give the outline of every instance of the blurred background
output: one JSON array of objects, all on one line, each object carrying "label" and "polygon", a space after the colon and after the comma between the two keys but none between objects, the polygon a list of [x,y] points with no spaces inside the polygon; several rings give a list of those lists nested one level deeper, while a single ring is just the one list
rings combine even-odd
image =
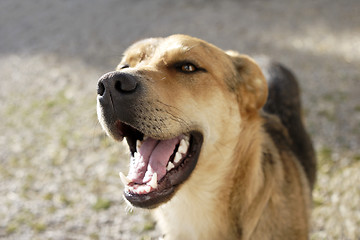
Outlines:
[{"label": "blurred background", "polygon": [[143,38],[165,36],[176,33],[183,33],[201,38],[225,50],[233,49],[249,55],[260,54],[268,55],[290,67],[298,77],[301,85],[305,120],[315,145],[319,163],[318,179],[314,194],[311,239],[360,239],[360,13],[360,0],[288,0],[221,1],[197,0],[170,1],[162,0],[57,0],[0,0],[0,239],[150,239],[159,236],[159,232],[149,213],[143,210],[128,211],[122,199],[122,187],[118,174],[120,170],[126,172],[128,159],[121,144],[114,142],[103,133],[96,117],[96,96],[97,80],[103,73],[113,70],[119,61],[124,50],[132,43]]}]

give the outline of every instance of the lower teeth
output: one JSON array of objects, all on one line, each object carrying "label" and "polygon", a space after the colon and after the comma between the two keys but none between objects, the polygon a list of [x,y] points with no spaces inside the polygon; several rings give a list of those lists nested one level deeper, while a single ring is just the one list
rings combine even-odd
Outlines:
[{"label": "lower teeth", "polygon": [[166,171],[169,171],[175,167],[173,163],[171,162],[169,162],[166,169],[168,170]]}]

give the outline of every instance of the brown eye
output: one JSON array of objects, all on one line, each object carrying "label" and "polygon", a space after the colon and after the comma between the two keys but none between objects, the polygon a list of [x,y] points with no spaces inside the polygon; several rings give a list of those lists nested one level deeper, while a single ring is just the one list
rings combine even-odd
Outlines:
[{"label": "brown eye", "polygon": [[173,65],[175,69],[179,72],[186,74],[191,74],[201,72],[207,72],[206,69],[200,67],[196,64],[191,63],[193,62],[187,61],[181,61],[179,62],[178,62]]},{"label": "brown eye", "polygon": [[194,65],[190,63],[185,63],[187,64],[183,64],[181,67],[181,71],[186,72],[193,72],[197,70],[197,69]]}]

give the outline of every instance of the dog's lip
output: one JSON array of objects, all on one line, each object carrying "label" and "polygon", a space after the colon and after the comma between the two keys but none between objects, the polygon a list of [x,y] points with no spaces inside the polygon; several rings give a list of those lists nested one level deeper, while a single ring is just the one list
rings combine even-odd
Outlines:
[{"label": "dog's lip", "polygon": [[153,189],[148,193],[142,194],[138,194],[131,191],[127,188],[125,188],[124,193],[125,198],[134,206],[144,208],[154,208],[163,203],[171,199],[172,196],[180,185],[189,178],[197,163],[198,158],[200,153],[203,140],[203,135],[197,131],[193,131],[189,133],[190,137],[190,144],[187,155],[181,160],[181,164],[175,168],[170,170],[166,172],[165,176],[157,183],[157,187]]}]

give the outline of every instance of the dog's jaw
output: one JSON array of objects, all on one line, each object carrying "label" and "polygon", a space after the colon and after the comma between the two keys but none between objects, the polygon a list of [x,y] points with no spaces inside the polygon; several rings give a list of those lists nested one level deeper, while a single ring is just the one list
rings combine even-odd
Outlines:
[{"label": "dog's jaw", "polygon": [[176,137],[162,140],[147,136],[122,122],[121,134],[127,141],[131,154],[129,172],[127,176],[120,172],[120,177],[125,187],[124,194],[126,200],[130,202],[133,206],[145,208],[154,208],[163,203],[171,199],[173,195],[178,189],[182,183],[186,181],[190,176],[196,165],[202,147],[203,136],[200,132],[194,131],[182,134]]}]

